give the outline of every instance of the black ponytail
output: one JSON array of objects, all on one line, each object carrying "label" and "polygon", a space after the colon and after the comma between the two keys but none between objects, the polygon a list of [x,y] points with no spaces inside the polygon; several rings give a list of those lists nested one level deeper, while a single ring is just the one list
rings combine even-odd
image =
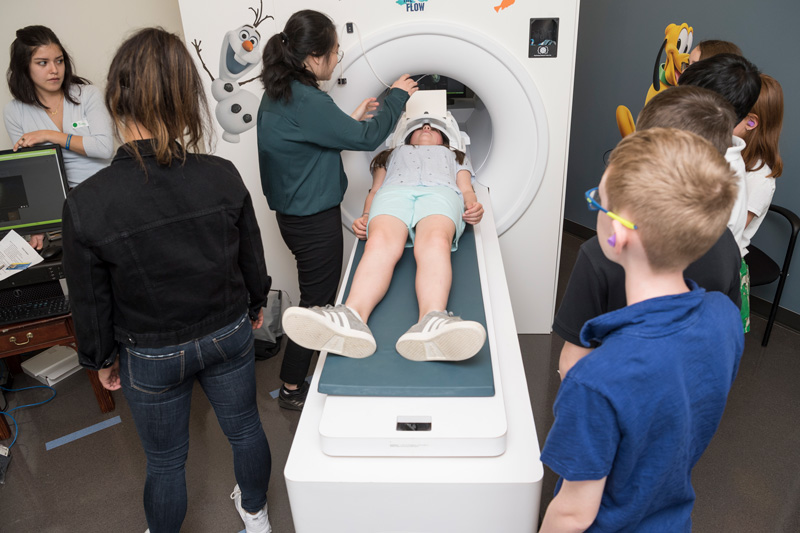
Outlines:
[{"label": "black ponytail", "polygon": [[288,102],[291,98],[291,82],[295,80],[305,85],[316,87],[318,81],[313,72],[307,69],[304,62],[308,56],[321,57],[331,53],[336,45],[337,40],[336,29],[331,19],[325,14],[311,10],[305,10],[294,13],[289,19],[283,31],[272,36],[265,45],[262,58],[263,62],[263,70],[260,78],[267,94],[272,100]]}]

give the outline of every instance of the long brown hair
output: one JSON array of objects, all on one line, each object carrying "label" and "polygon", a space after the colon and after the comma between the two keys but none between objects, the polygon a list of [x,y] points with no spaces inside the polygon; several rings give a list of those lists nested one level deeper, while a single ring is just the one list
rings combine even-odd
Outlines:
[{"label": "long brown hair", "polygon": [[[377,168],[387,168],[388,160],[394,148],[383,151],[377,154],[370,163],[370,173],[374,173]],[[445,133],[439,130],[443,141],[441,146],[443,146],[451,150],[455,155],[456,160],[459,165],[464,165],[465,153],[449,146],[449,139]],[[410,145],[410,139],[413,131],[407,135],[405,142],[406,144]]]},{"label": "long brown hair", "polygon": [[[105,103],[116,126],[116,136],[121,142],[120,131],[124,126],[139,125],[154,135],[151,140],[158,164],[169,165],[175,160],[185,161],[187,152],[201,152],[204,148],[204,138],[211,132],[208,106],[201,80],[191,56],[179,37],[160,28],[147,28],[139,31],[125,41],[120,47],[111,63],[106,86]],[[135,143],[129,143],[124,147],[131,152],[143,166],[143,161]]]},{"label": "long brown hair", "polygon": [[758,116],[758,126],[742,135],[746,145],[742,153],[748,172],[761,169],[766,163],[771,171],[770,177],[779,177],[782,173],[782,159],[779,152],[779,139],[782,127],[783,115],[783,93],[782,88],[778,81],[766,74],[761,74],[762,84],[758,99],[750,112]]},{"label": "long brown hair", "polygon": [[64,64],[64,74],[61,89],[66,99],[77,106],[80,102],[70,93],[73,86],[89,84],[90,82],[74,73],[71,57],[64,48],[55,34],[50,28],[39,25],[35,25],[22,28],[16,31],[16,37],[10,48],[10,63],[6,74],[9,90],[14,98],[23,103],[36,106],[44,109],[48,109],[39,99],[33,82],[30,77],[30,67],[33,54],[39,47],[53,44],[61,48]]}]

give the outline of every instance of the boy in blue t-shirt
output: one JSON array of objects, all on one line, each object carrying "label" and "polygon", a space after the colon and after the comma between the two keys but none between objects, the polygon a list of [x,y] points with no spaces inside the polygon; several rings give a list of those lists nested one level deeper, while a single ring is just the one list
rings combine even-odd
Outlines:
[{"label": "boy in blue t-shirt", "polygon": [[744,342],[738,309],[726,295],[698,288],[695,283],[682,277],[685,268],[712,247],[724,230],[737,193],[735,177],[723,157],[706,139],[678,129],[654,128],[629,135],[615,148],[599,187],[586,193],[590,208],[598,209],[597,232],[604,255],[624,268],[627,306],[588,321],[581,331],[581,342],[601,345],[576,363],[563,379],[554,406],[555,419],[540,459],[560,476],[557,493],[546,512],[540,531],[690,531],[694,495],[690,473],[718,427],[739,364]]}]

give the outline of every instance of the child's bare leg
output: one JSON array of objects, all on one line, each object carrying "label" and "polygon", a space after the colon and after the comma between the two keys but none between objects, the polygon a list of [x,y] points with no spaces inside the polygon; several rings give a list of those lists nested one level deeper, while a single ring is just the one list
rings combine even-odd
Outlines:
[{"label": "child's bare leg", "polygon": [[408,230],[405,223],[399,219],[390,215],[377,215],[370,221],[369,230],[369,237],[366,243],[364,253],[356,270],[347,300],[344,304],[358,312],[362,319],[366,324],[371,313],[387,292],[391,281],[394,269],[402,254],[408,235]]},{"label": "child's bare leg", "polygon": [[432,215],[424,218],[417,224],[414,249],[417,267],[416,276],[416,291],[419,308],[419,320],[431,311],[445,311],[452,282],[451,249],[456,227],[451,219],[443,215]]},{"label": "child's bare leg", "polygon": [[452,282],[451,249],[452,241],[455,231],[455,224],[448,218],[441,215],[433,215],[423,219],[416,225],[415,254],[417,265],[416,289],[420,312],[419,321],[397,340],[396,349],[401,356],[413,361],[461,361],[472,357],[479,352],[485,341],[485,330],[481,324],[447,314],[446,307]]}]

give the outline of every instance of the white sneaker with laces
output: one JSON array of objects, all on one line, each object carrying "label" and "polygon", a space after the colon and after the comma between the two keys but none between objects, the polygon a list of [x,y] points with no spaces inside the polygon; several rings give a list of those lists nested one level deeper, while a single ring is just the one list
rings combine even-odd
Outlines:
[{"label": "white sneaker with laces", "polygon": [[267,504],[256,514],[251,514],[244,510],[241,505],[241,491],[237,483],[230,497],[234,500],[234,504],[244,523],[246,533],[271,533],[272,531],[268,516],[268,508]]},{"label": "white sneaker with laces", "polygon": [[299,345],[309,349],[329,352],[352,358],[364,358],[373,354],[376,349],[376,342],[368,326],[349,308],[342,304],[335,306],[305,308],[301,307],[290,307],[283,314],[282,323],[283,329],[290,338]]},{"label": "white sneaker with laces", "polygon": [[440,311],[433,311],[426,314],[421,321],[413,326],[399,338],[396,344],[396,349],[398,353],[407,359],[417,361],[459,361],[469,359],[478,353],[484,344],[486,337],[486,331],[480,323],[472,321],[465,321],[449,313]]}]

